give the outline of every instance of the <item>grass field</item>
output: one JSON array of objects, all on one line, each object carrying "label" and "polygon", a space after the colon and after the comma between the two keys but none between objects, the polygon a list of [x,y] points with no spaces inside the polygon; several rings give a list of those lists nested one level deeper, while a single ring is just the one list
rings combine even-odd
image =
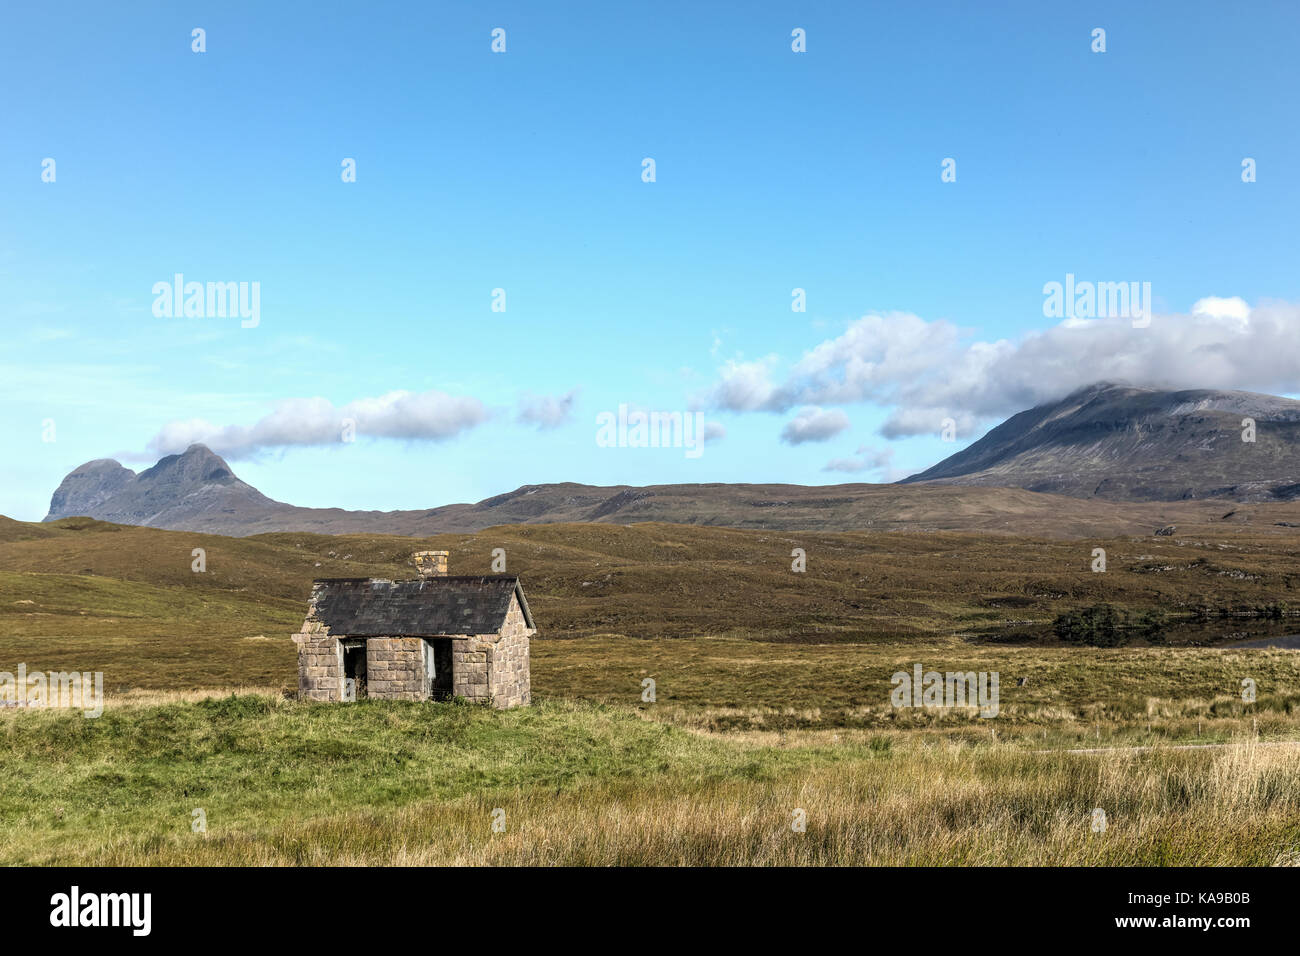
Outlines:
[{"label": "grass field", "polygon": [[[90,719],[46,711],[2,718],[0,753],[7,767],[20,761],[26,772],[0,777],[0,862],[96,864],[518,864],[572,865],[883,864],[1269,864],[1293,862],[1300,844],[1300,751],[1244,743],[1217,752],[1169,751],[1098,756],[1034,753],[1018,745],[887,737],[787,748],[698,735],[638,717],[627,708],[559,701],[505,714],[467,705],[378,703],[325,707],[286,702],[266,694],[201,701],[130,706]],[[1106,811],[1105,832],[1093,832],[1093,810]],[[491,829],[497,809],[504,811],[504,833]],[[805,831],[792,827],[796,810],[804,810]],[[196,809],[202,811],[206,832],[195,832]]]},{"label": "grass field", "polygon": [[[1226,649],[1222,643],[1289,625],[1237,614],[1286,603],[1300,577],[1290,534],[1275,524],[1192,527],[1174,537],[1066,540],[956,534],[793,534],[662,525],[516,527],[428,539],[280,534],[234,539],[70,520],[44,526],[0,520],[0,669],[103,670],[109,703],[97,720],[64,711],[0,710],[0,863],[518,863],[561,864],[964,863],[1274,864],[1300,861],[1300,652]],[[297,682],[293,643],[312,576],[408,576],[411,550],[449,548],[453,571],[487,570],[491,548],[506,547],[510,571],[521,574],[542,636],[533,645],[534,707],[506,714],[458,704],[311,706],[284,698]],[[1102,649],[1060,645],[1050,633],[1055,614],[1104,600],[1129,609],[1164,608],[1191,621],[1199,607],[1216,611],[1195,627],[1172,631],[1169,645]],[[890,706],[891,674],[918,664],[934,669],[1000,673],[1000,714],[985,720],[972,709],[900,709]],[[1092,547],[1107,548],[1107,573],[1089,571]],[[790,571],[792,548],[807,550],[808,572]],[[192,810],[205,812],[207,834],[191,831]],[[491,831],[493,809],[506,810],[506,832]],[[206,572],[192,571],[193,548],[206,551]],[[806,811],[806,833],[791,830],[794,809]],[[1095,808],[1108,815],[1104,834],[1090,827]],[[1242,679],[1255,681],[1257,700],[1242,701]],[[655,702],[641,700],[644,678],[656,681]]]}]

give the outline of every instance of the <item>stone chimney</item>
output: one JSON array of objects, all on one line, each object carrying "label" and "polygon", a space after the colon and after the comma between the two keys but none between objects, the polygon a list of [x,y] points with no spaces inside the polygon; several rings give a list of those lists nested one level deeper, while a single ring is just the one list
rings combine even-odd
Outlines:
[{"label": "stone chimney", "polygon": [[443,577],[448,575],[448,551],[424,551],[414,553],[413,558],[421,578]]}]

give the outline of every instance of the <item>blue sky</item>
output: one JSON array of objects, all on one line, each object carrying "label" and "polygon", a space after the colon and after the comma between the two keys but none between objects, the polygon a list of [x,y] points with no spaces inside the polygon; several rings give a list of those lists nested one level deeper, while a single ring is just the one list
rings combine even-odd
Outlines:
[{"label": "blue sky", "polygon": [[[89,458],[116,457],[139,470],[180,436],[222,436],[236,472],[269,495],[295,504],[390,510],[478,499],[532,482],[885,481],[932,465],[1011,412],[1094,378],[1295,392],[1300,386],[1300,269],[1300,128],[1295,120],[1300,10],[1294,3],[663,4],[491,3],[9,5],[0,24],[0,323],[0,446],[5,450],[0,514],[38,520],[63,474]],[[619,407],[703,412],[720,437],[695,459],[676,449],[600,448],[595,416]],[[1154,323],[1066,322],[1044,317],[1044,285],[1070,274],[1093,281],[1149,282]],[[152,287],[179,272],[189,280],[259,282],[261,315],[254,329],[231,317],[156,317]],[[310,430],[346,408],[378,408],[355,442],[315,441]],[[519,415],[537,401],[557,412],[540,423]],[[942,417],[959,422],[959,442],[939,440]],[[824,424],[791,442],[793,420]],[[792,312],[792,288],[806,289],[807,312]],[[342,159],[356,159],[356,183],[341,181]],[[206,53],[191,51],[193,27],[206,30]],[[792,52],[792,29],[806,30],[807,52]],[[943,159],[956,160],[956,182],[941,182]],[[1243,158],[1256,160],[1257,181],[1242,182]],[[1106,30],[1106,52],[1092,52],[1094,27]],[[506,53],[491,52],[496,27],[506,30]],[[655,159],[656,181],[642,181],[643,158]],[[495,288],[506,290],[506,311],[490,309]],[[42,182],[43,159],[55,159],[55,182]]]}]

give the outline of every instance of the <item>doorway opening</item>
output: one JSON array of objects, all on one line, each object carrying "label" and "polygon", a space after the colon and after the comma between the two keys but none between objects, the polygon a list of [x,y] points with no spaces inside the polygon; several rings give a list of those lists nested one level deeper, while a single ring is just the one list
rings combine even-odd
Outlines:
[{"label": "doorway opening", "polygon": [[428,697],[433,700],[451,700],[453,689],[452,638],[432,638],[424,640],[425,668],[428,685]]},{"label": "doorway opening", "polygon": [[366,641],[345,641],[342,646],[343,660],[343,674],[344,680],[343,697],[344,701],[354,701],[366,698],[367,694],[366,687],[367,668],[366,653]]}]

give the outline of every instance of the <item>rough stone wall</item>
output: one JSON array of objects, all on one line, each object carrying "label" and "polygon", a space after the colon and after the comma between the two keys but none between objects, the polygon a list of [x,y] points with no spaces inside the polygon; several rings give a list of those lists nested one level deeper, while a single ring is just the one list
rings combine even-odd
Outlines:
[{"label": "rough stone wall", "polygon": [[488,675],[492,660],[493,643],[478,634],[453,638],[453,694],[474,702],[487,702],[490,698]]},{"label": "rough stone wall", "polygon": [[511,606],[500,634],[489,636],[494,642],[491,659],[489,690],[494,706],[502,709],[529,705],[531,698],[530,673],[530,637],[536,631],[528,627],[517,598],[512,598]]},{"label": "rough stone wall", "polygon": [[424,639],[412,637],[371,637],[366,640],[367,696],[374,699],[422,700],[428,697],[428,685],[424,660]]},{"label": "rough stone wall", "polygon": [[293,639],[298,646],[299,666],[299,698],[326,702],[340,701],[342,697],[342,676],[343,672],[341,648],[337,639],[329,634],[325,625],[308,620],[300,633],[293,635]]},{"label": "rough stone wall", "polygon": [[[501,634],[452,635],[453,694],[473,702],[484,702],[503,709],[531,704],[530,667],[530,638],[536,631],[528,627],[517,598],[513,598]],[[367,694],[369,698],[420,700],[428,698],[428,676],[425,668],[424,639],[411,637],[372,637],[367,640]],[[342,699],[343,667],[340,639],[329,634],[327,626],[309,619],[298,634],[292,635],[299,652],[299,698],[335,703]]]}]

